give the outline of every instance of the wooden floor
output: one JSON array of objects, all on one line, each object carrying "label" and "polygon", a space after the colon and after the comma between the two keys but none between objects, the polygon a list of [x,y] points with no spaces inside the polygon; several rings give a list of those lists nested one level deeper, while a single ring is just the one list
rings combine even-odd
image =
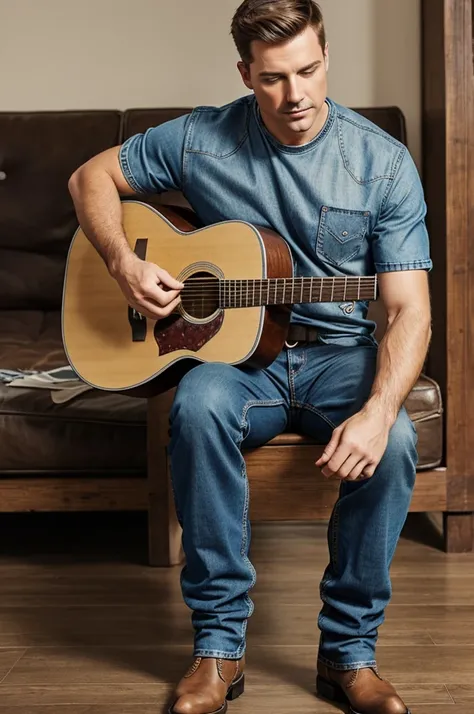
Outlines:
[{"label": "wooden floor", "polygon": [[[173,685],[190,662],[192,634],[187,610],[180,600],[179,569],[155,570],[146,566],[146,520],[139,514],[82,515],[78,516],[0,516],[0,714],[160,714]],[[434,522],[423,514],[411,514],[393,564],[393,599],[380,633],[378,659],[382,674],[394,683],[415,714],[472,714],[474,710],[474,555],[444,555]],[[330,714],[338,709],[314,697],[314,684],[318,634],[316,620],[319,609],[318,583],[326,563],[325,525],[266,525],[253,526],[252,559],[258,571],[258,582],[253,594],[256,610],[249,623],[247,688],[244,696],[229,706],[229,714]]]}]

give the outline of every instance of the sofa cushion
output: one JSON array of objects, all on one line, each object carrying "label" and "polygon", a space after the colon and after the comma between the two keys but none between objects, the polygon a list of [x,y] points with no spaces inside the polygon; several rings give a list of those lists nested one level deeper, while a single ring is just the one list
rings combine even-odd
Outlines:
[{"label": "sofa cushion", "polygon": [[93,476],[103,472],[113,475],[132,472],[146,473],[146,400],[139,399],[93,390],[73,399],[65,404],[54,404],[49,390],[11,387],[0,384],[0,430],[2,437],[2,448],[0,452],[0,472],[16,471],[53,472],[58,471],[62,473],[83,471]]},{"label": "sofa cushion", "polygon": [[[103,471],[113,474],[126,471],[146,472],[146,425],[147,405],[145,400],[94,390],[85,393],[63,404],[53,403],[49,390],[0,386],[0,432],[2,436],[2,448],[0,452],[0,471],[86,471],[93,475]],[[0,368],[49,369],[67,364],[60,336],[60,312],[0,311]],[[418,431],[419,468],[435,467],[440,463],[442,454],[442,412],[439,388],[431,379],[422,375],[407,399],[406,407]],[[272,441],[274,445],[316,442],[294,434],[285,434]]]},{"label": "sofa cushion", "polygon": [[60,111],[56,112],[0,112],[0,309],[16,308],[51,309],[60,307],[65,260],[71,238],[77,226],[77,220],[67,184],[71,173],[83,163],[96,154],[120,142],[121,113],[117,111]]},{"label": "sofa cushion", "polygon": [[[95,390],[86,393],[64,404],[54,404],[49,390],[11,387],[0,383],[0,430],[2,445],[0,452],[0,471],[71,471],[84,470],[94,475],[103,470],[116,475],[121,472],[138,471],[144,473],[146,468],[146,401]],[[9,369],[44,370],[68,364],[61,340],[60,312],[17,311],[0,311],[0,368]]]}]

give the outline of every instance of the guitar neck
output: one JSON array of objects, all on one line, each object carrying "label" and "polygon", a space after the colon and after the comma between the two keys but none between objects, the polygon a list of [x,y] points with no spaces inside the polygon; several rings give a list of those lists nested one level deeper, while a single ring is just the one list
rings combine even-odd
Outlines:
[{"label": "guitar neck", "polygon": [[250,307],[254,306],[328,302],[345,302],[373,300],[377,299],[377,276],[362,276],[360,277],[328,277],[274,278],[255,280],[219,280],[219,304],[221,308]]}]

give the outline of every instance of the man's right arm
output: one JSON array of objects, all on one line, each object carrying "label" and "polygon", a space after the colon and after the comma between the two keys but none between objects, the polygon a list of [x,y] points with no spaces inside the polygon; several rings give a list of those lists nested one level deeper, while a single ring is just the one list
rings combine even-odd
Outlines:
[{"label": "man's right arm", "polygon": [[102,257],[112,277],[116,279],[130,305],[142,314],[154,319],[160,319],[171,313],[180,301],[179,294],[182,285],[161,268],[138,258],[129,246],[122,225],[122,208],[120,196],[136,194],[125,178],[120,165],[119,158],[120,146],[106,150],[94,157],[77,169],[70,178],[68,185],[79,223],[86,236]]},{"label": "man's right arm", "polygon": [[126,180],[120,167],[119,158],[120,146],[106,150],[94,157],[80,167],[72,174],[68,185],[75,207],[78,220],[84,232],[101,256],[112,274],[118,269],[121,260],[129,258],[132,251],[127,242],[122,226],[122,212],[120,195],[131,195],[135,193]]}]

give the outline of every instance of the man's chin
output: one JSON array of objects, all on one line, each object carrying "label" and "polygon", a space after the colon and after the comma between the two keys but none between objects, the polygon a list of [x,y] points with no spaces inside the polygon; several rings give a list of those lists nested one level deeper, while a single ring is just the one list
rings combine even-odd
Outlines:
[{"label": "man's chin", "polygon": [[304,117],[304,118],[298,121],[294,120],[287,125],[289,130],[299,134],[300,133],[304,133],[310,131],[313,124],[313,120],[308,117]]}]

